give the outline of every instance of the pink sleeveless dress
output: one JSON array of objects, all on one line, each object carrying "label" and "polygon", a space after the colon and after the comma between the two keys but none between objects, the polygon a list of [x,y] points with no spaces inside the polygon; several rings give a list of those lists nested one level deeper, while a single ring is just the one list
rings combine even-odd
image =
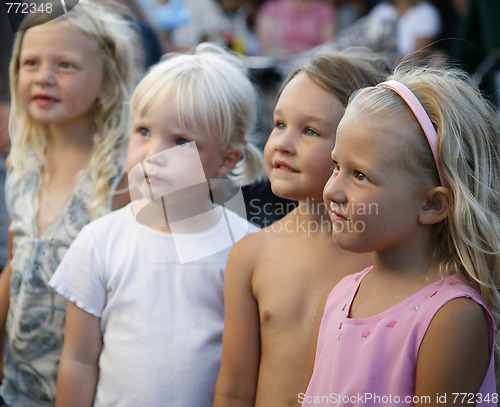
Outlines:
[{"label": "pink sleeveless dress", "polygon": [[[472,299],[484,308],[490,331],[491,358],[489,367],[480,390],[481,395],[476,395],[474,399],[478,406],[496,405],[497,398],[495,386],[494,361],[493,357],[494,329],[493,318],[483,303],[480,295],[458,276],[449,276],[444,279],[430,284],[398,304],[377,315],[368,318],[356,319],[348,317],[353,299],[363,278],[371,271],[370,267],[360,272],[346,277],[333,289],[328,297],[318,337],[314,370],[306,394],[302,395],[303,406],[379,406],[384,405],[413,406],[413,401],[417,359],[420,345],[432,318],[441,307],[453,299],[460,297],[466,297]],[[431,400],[433,405],[438,404],[439,400]]]}]

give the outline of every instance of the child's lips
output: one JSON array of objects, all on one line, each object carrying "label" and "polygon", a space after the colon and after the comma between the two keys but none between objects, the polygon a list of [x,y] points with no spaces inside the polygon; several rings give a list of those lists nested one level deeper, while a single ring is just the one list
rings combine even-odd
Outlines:
[{"label": "child's lips", "polygon": [[142,174],[144,178],[148,184],[156,184],[165,181],[168,173],[165,168],[165,166],[161,166],[157,164],[152,164],[145,161],[142,169]]},{"label": "child's lips", "polygon": [[330,203],[330,216],[332,220],[332,221],[339,222],[350,222],[350,219],[346,216],[333,205],[333,203]]},{"label": "child's lips", "polygon": [[283,161],[275,161],[273,164],[273,168],[281,172],[293,173],[297,173],[300,172],[285,162]]},{"label": "child's lips", "polygon": [[59,102],[59,99],[56,98],[50,95],[44,94],[35,94],[33,97],[34,102],[38,105],[43,106],[49,106],[55,104]]}]

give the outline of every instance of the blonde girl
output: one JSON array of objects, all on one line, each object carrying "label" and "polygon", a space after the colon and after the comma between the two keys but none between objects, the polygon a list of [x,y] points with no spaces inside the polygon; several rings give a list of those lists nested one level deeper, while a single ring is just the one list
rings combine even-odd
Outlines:
[{"label": "blonde girl", "polygon": [[[307,391],[299,396],[303,406],[342,404],[358,395],[367,406],[388,403],[448,405],[496,405],[494,354],[497,350],[500,303],[500,142],[492,109],[469,78],[459,70],[408,67],[400,66],[387,81],[359,92],[351,100],[338,129],[336,145],[332,153],[334,171],[324,190],[324,197],[334,224],[333,239],[340,248],[356,252],[375,251],[374,266],[341,281],[323,302],[316,329],[317,340],[310,366],[314,368]],[[334,403],[321,397],[332,393],[342,395]],[[357,209],[370,204],[373,210],[362,213]]]},{"label": "blonde girl", "polygon": [[63,339],[66,299],[51,289],[47,283],[73,239],[86,223],[112,209],[122,206],[127,200],[127,194],[115,195],[116,189],[124,184],[124,153],[126,148],[128,119],[126,102],[132,84],[134,31],[115,9],[96,1],[83,0],[66,14],[45,24],[39,15],[27,16],[22,30],[16,36],[10,68],[12,103],[10,126],[12,145],[6,188],[11,232],[13,239],[11,260],[1,279],[0,327],[5,325],[4,376],[0,394],[10,406],[53,405],[55,399],[56,379]]},{"label": "blonde girl", "polygon": [[[223,292],[227,255],[233,243],[258,228],[226,207],[238,200],[243,203],[241,194],[230,195],[224,205],[214,205],[210,198],[209,187],[214,198],[226,191],[231,184],[241,185],[252,182],[263,172],[263,160],[257,149],[246,141],[255,124],[256,110],[256,93],[239,59],[213,44],[200,44],[194,54],[173,54],[152,68],[135,90],[131,102],[132,128],[126,162],[130,182],[140,193],[130,204],[85,226],[68,251],[49,284],[69,299],[65,338],[58,380],[57,406],[134,406],[211,407],[221,356],[224,304]],[[147,222],[140,215],[145,211],[150,215]]]}]

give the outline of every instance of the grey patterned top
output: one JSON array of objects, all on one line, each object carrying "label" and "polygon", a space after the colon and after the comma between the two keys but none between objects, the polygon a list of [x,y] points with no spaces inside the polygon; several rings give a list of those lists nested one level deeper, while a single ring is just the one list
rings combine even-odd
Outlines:
[{"label": "grey patterned top", "polygon": [[[35,174],[19,183],[10,169],[8,174],[6,186],[8,210],[11,222],[9,230],[15,235],[13,243],[13,257],[11,261],[12,272],[10,282],[10,304],[6,327],[6,335],[4,347],[4,379],[0,388],[0,394],[8,405],[14,407],[53,406],[55,402],[56,378],[64,335],[65,315],[67,300],[56,292],[47,284],[73,240],[84,225],[89,222],[87,212],[92,199],[92,184],[88,170],[83,176],[61,211],[57,220],[43,236],[38,236],[35,222],[38,209],[38,192],[40,184],[40,174]],[[113,192],[121,176],[116,178],[112,188]]]}]

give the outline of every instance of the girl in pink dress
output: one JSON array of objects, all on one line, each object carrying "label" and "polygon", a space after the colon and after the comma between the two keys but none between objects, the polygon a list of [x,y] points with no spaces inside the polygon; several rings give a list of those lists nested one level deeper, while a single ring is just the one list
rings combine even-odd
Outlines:
[{"label": "girl in pink dress", "polygon": [[448,68],[444,70],[400,66],[387,81],[359,92],[352,98],[338,127],[336,144],[332,153],[333,173],[325,187],[324,198],[334,225],[332,238],[339,247],[354,252],[375,252],[374,265],[356,274],[344,278],[323,300],[314,331],[306,392],[298,395],[303,406],[456,405],[496,405],[494,355],[498,348],[498,338],[494,340],[500,317],[500,167],[499,134],[495,128],[493,111],[470,80],[460,71]]}]

